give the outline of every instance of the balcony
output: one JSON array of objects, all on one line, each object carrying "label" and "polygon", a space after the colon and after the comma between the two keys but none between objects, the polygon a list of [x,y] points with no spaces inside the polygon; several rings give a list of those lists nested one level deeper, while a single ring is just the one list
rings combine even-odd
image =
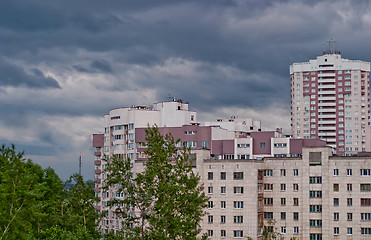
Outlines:
[{"label": "balcony", "polygon": [[101,156],[101,151],[95,151],[94,154],[94,156]]},{"label": "balcony", "polygon": [[101,179],[99,178],[97,178],[93,180],[98,184],[101,184]]},{"label": "balcony", "polygon": [[99,169],[95,169],[94,172],[96,174],[101,174],[101,170]]},{"label": "balcony", "polygon": [[331,114],[325,115],[322,114],[318,115],[318,117],[319,119],[324,118],[331,118],[336,119],[336,115],[335,114]]},{"label": "balcony", "polygon": [[101,160],[95,160],[94,163],[94,165],[101,165]]},{"label": "balcony", "polygon": [[327,102],[323,103],[322,101],[322,103],[320,102],[319,101],[318,106],[336,106],[336,103],[334,102]]},{"label": "balcony", "polygon": [[331,79],[320,79],[319,78],[318,83],[335,83],[336,80],[333,78],[329,78]]},{"label": "balcony", "polygon": [[101,210],[101,206],[94,206],[94,209],[100,211]]},{"label": "balcony", "polygon": [[319,72],[318,77],[335,77],[335,73],[334,72],[332,73],[320,73]]},{"label": "balcony", "polygon": [[336,112],[336,109],[334,108],[328,108],[324,109],[318,109],[318,112]]},{"label": "balcony", "polygon": [[95,187],[94,192],[98,193],[102,191],[101,190],[100,188],[96,188]]},{"label": "balcony", "polygon": [[318,94],[328,94],[335,95],[336,92],[334,91],[319,91]]},{"label": "balcony", "polygon": [[318,135],[318,136],[322,136],[326,138],[327,137],[331,137],[336,136],[336,132],[327,132],[323,133],[319,132]]},{"label": "balcony", "polygon": [[330,100],[335,101],[336,99],[336,97],[334,96],[330,96],[332,97],[318,97],[318,100],[321,101],[322,100],[323,101]]},{"label": "balcony", "polygon": [[336,88],[335,84],[331,84],[327,85],[328,84],[324,85],[321,84],[317,86],[319,87],[317,88],[322,89],[335,89]]},{"label": "balcony", "polygon": [[325,121],[321,120],[323,121],[318,121],[318,124],[336,124],[336,121],[334,120],[330,120],[326,121],[325,119]]},{"label": "balcony", "polygon": [[325,141],[328,142],[332,142],[336,143],[336,138],[325,138]]},{"label": "balcony", "polygon": [[335,131],[336,130],[336,126],[332,126],[330,127],[318,127],[318,129],[319,131],[324,130],[334,130]]}]

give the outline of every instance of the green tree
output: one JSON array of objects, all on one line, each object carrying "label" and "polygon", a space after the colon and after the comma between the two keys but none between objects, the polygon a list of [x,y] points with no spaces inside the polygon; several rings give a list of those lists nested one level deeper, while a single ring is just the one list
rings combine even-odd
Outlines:
[{"label": "green tree", "polygon": [[203,187],[200,183],[200,178],[192,170],[190,155],[190,151],[184,146],[182,150],[177,149],[176,145],[177,143],[170,134],[161,135],[157,127],[146,129],[147,150],[145,152],[148,156],[148,161],[145,162],[143,172],[137,173],[135,177],[131,170],[130,159],[123,159],[112,156],[109,162],[107,185],[110,186],[120,184],[121,188],[118,190],[125,194],[124,200],[113,200],[110,205],[123,206],[116,208],[116,213],[122,215],[124,222],[124,234],[130,239],[195,239],[200,232],[199,222],[204,214],[208,198],[204,195]]},{"label": "green tree", "polygon": [[14,145],[7,147],[3,144],[0,150],[0,234],[0,239],[25,239],[30,232],[38,225],[35,223],[40,215],[41,215],[38,200],[43,197],[43,184],[41,180],[44,173],[41,167],[30,160],[25,160],[22,153],[16,153]]},{"label": "green tree", "polygon": [[61,239],[59,238],[50,238],[54,234],[64,233],[61,235],[76,237],[67,239],[95,239],[100,238],[95,229],[97,217],[93,205],[95,199],[92,185],[84,182],[81,176],[72,175],[71,180],[76,181],[76,185],[69,191],[64,190],[64,185],[52,168],[47,168],[43,170],[40,166],[25,158],[23,152],[17,153],[14,146],[8,147],[2,145],[0,150],[0,239]]}]

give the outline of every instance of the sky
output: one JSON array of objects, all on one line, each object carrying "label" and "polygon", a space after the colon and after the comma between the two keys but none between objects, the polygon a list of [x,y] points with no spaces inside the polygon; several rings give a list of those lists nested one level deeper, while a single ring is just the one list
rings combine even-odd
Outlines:
[{"label": "sky", "polygon": [[44,167],[53,167],[62,179],[66,179],[72,174],[78,172],[78,158],[82,155],[82,173],[88,179],[93,179],[93,150],[91,146],[92,134],[102,132],[104,128],[103,116],[112,108],[136,105],[149,105],[154,102],[167,100],[169,94],[190,103],[190,109],[198,112],[198,119],[204,121],[232,115],[260,120],[266,129],[283,128],[286,133],[290,133],[290,92],[289,65],[295,62],[303,62],[322,54],[327,47],[326,42],[331,39],[337,41],[336,48],[341,51],[343,58],[370,61],[371,45],[371,3],[367,0],[314,0],[310,1],[304,0],[161,0],[119,1],[86,0],[72,1],[28,0],[22,1],[2,0],[0,4],[0,144],[15,144],[17,151],[24,151],[26,156]]}]

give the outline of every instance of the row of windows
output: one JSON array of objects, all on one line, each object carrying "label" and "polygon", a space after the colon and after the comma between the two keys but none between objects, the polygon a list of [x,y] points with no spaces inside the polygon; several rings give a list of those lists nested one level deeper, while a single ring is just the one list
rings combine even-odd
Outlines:
[{"label": "row of windows", "polygon": [[[242,238],[244,237],[243,230],[233,230],[233,237],[236,238]],[[221,230],[220,233],[220,237],[225,238],[227,237],[226,230]],[[214,231],[212,230],[208,230],[207,233],[208,237],[214,237]]]},{"label": "row of windows", "polygon": [[[233,190],[234,194],[243,194],[244,192],[244,187],[240,187],[241,186],[237,187],[233,187]],[[209,186],[208,189],[208,194],[213,194],[213,192],[214,188],[211,186]],[[226,187],[221,187],[221,193],[224,194],[226,193]]]},{"label": "row of windows", "polygon": [[[244,207],[244,202],[242,201],[233,201],[233,205],[234,209],[243,209]],[[220,207],[221,209],[225,209],[226,207],[226,201],[221,201],[220,203]],[[213,206],[215,206],[213,201],[208,201],[208,208],[211,209],[215,207]]]},{"label": "row of windows", "polygon": [[[264,212],[264,219],[267,220],[272,220],[274,219],[274,215],[273,212]],[[293,212],[293,220],[299,220],[299,212]],[[281,212],[281,220],[286,220],[286,212]]]},{"label": "row of windows", "polygon": [[[243,216],[234,216],[233,219],[233,223],[243,223]],[[225,224],[226,222],[226,217],[227,216],[224,215],[220,216],[220,222],[221,224]],[[208,223],[210,224],[214,223],[214,217],[213,215],[209,215],[208,218]]]},{"label": "row of windows", "polygon": [[[360,191],[363,192],[370,192],[371,190],[371,184],[360,184]],[[333,184],[333,191],[338,192],[340,188],[339,185],[340,184],[335,183],[337,184]],[[346,190],[349,192],[351,192],[353,189],[353,184],[348,184],[345,186],[347,186]]]},{"label": "row of windows", "polygon": [[[243,180],[244,175],[243,172],[234,172],[233,175],[233,179],[236,180]],[[221,172],[220,175],[220,180],[226,180],[227,176],[227,173],[225,172]],[[208,180],[213,180],[214,178],[214,173],[212,172],[208,172]]]}]

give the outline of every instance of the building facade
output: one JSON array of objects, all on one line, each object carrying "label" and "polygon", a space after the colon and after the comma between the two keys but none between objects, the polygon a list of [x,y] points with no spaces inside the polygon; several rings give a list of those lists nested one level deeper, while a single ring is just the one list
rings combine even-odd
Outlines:
[{"label": "building facade", "polygon": [[306,139],[315,138],[323,139],[332,147],[333,147],[338,155],[355,154],[361,151],[370,151],[370,114],[369,81],[370,63],[357,60],[350,60],[342,58],[339,51],[330,50],[326,51],[315,59],[308,62],[294,63],[290,66],[291,94],[291,132],[294,138],[302,138]]},{"label": "building facade", "polygon": [[371,239],[371,156],[334,156],[331,148],[326,146],[326,142],[316,139],[297,139],[283,136],[281,130],[271,131],[261,131],[261,122],[248,119],[233,117],[229,119],[221,119],[214,122],[200,123],[196,121],[196,112],[190,111],[187,104],[180,101],[156,103],[152,106],[147,106],[113,109],[105,117],[105,134],[93,134],[93,147],[95,147],[95,191],[100,200],[94,208],[107,213],[101,222],[102,229],[116,231],[121,228],[121,220],[107,204],[110,199],[124,197],[116,189],[102,190],[105,178],[105,163],[102,159],[103,155],[119,155],[131,158],[134,172],[141,172],[147,157],[144,152],[146,148],[145,131],[146,127],[156,124],[162,134],[170,133],[183,144],[190,148],[195,161],[194,170],[199,174],[206,193],[209,197],[207,213],[201,223],[202,233],[206,233],[210,239],[260,239],[264,227],[273,222],[275,230],[285,239],[295,238],[300,239]]}]

